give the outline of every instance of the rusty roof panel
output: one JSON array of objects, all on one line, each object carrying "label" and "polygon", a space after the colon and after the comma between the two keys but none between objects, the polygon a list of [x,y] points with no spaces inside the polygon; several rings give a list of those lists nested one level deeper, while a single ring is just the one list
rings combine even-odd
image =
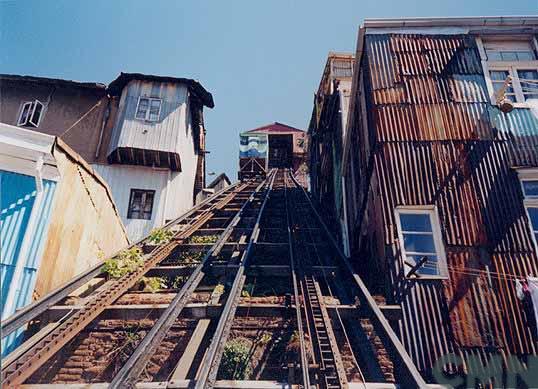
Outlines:
[{"label": "rusty roof panel", "polygon": [[371,76],[371,86],[373,90],[376,90],[386,88],[390,88],[401,81],[400,74],[397,70],[397,65],[394,61],[394,57],[390,45],[390,40],[389,36],[378,35],[374,36],[369,36],[368,39],[367,52],[370,59],[369,68],[369,72]]}]

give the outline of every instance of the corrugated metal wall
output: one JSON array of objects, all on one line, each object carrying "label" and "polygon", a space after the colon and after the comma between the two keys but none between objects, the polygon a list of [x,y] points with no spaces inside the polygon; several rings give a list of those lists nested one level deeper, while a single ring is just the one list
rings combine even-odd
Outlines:
[{"label": "corrugated metal wall", "polygon": [[[472,36],[387,35],[366,35],[364,61],[361,68],[364,73],[368,116],[368,129],[355,122],[353,137],[362,142],[352,146],[352,159],[346,168],[346,184],[356,181],[348,194],[348,202],[365,197],[351,192],[369,193],[369,203],[361,215],[361,204],[348,204],[348,213],[352,226],[355,251],[366,248],[373,258],[385,258],[391,277],[391,298],[402,305],[404,314],[400,327],[402,341],[421,370],[428,371],[439,356],[454,350],[464,353],[491,348],[507,353],[536,353],[531,333],[515,295],[515,276],[538,275],[538,256],[533,246],[514,166],[538,166],[538,121],[528,109],[516,109],[507,115],[490,105],[477,47]],[[404,279],[394,211],[398,205],[436,205],[440,218],[450,275],[446,281],[411,281]],[[373,151],[374,159],[369,161],[357,154]],[[373,147],[362,150],[367,140],[373,140]],[[359,239],[361,221],[365,236]]]},{"label": "corrugated metal wall", "polygon": [[[176,153],[181,155],[181,138],[191,129],[187,129],[187,103],[188,91],[186,86],[181,84],[134,80],[125,87],[120,100],[117,120],[114,126],[108,150],[108,155],[119,147],[136,148],[146,150],[153,150]],[[158,122],[146,122],[134,119],[139,96],[162,98],[162,103],[160,115]]]},{"label": "corrugated metal wall", "polygon": [[[26,234],[32,232],[27,230],[37,194],[35,178],[30,176],[0,170],[0,243],[0,268],[2,291],[2,306],[4,308],[9,289],[16,288],[14,309],[24,306],[31,302],[38,269],[47,235],[47,229],[49,224],[56,183],[52,181],[44,180],[43,185],[43,198],[37,210],[35,230],[31,239],[27,257],[21,258],[19,254]],[[19,343],[21,335],[24,329],[20,330],[2,340],[2,355],[6,355]],[[11,284],[15,268],[20,261],[25,261],[24,270],[20,284],[16,285]],[[4,313],[5,317],[10,316],[14,311]]]}]

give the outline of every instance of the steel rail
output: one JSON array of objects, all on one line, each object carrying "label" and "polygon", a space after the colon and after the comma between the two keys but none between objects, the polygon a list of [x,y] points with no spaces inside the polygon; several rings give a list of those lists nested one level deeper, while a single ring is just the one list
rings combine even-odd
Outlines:
[{"label": "steel rail", "polygon": [[285,199],[287,223],[288,240],[288,244],[290,259],[290,268],[293,286],[296,317],[300,346],[301,369],[303,378],[303,384],[304,388],[310,388],[309,365],[307,351],[305,343],[304,332],[301,309],[301,300],[299,296],[299,291],[297,279],[295,259],[294,257],[293,240],[291,226],[291,221],[288,201],[288,183],[285,177]]},{"label": "steel rail", "polygon": [[52,331],[46,335],[30,350],[14,361],[8,366],[3,368],[1,374],[1,384],[10,387],[21,384],[28,378],[44,363],[73,338],[111,304],[138,281],[141,277],[155,265],[167,257],[178,246],[180,241],[187,238],[211,218],[214,209],[219,209],[233,200],[236,195],[248,185],[243,183],[238,189],[229,193],[224,199],[220,200],[208,210],[203,210],[196,221],[185,230],[177,233],[173,240],[154,250],[149,258],[142,267],[120,278],[107,288],[99,293],[83,308],[72,315]]},{"label": "steel rail", "polygon": [[219,238],[211,247],[205,255],[202,261],[191,274],[186,282],[150,330],[138,345],[134,351],[111,382],[109,388],[113,389],[118,388],[131,388],[136,385],[136,381],[145,368],[151,357],[170,329],[182,311],[194,291],[198,286],[205,274],[204,269],[207,265],[212,255],[217,253],[221,246],[230,236],[248,206],[252,204],[256,194],[266,185],[265,179],[252,193],[227,227],[221,234]]},{"label": "steel rail", "polygon": [[[300,265],[301,282],[304,302],[305,312],[307,319],[312,328],[311,334],[316,336],[311,338],[313,346],[315,345],[315,355],[320,367],[319,372],[321,376],[321,387],[326,388],[335,387],[348,388],[348,383],[343,364],[332,326],[324,303],[322,294],[315,276],[310,273],[306,274],[303,263],[300,261]],[[311,255],[307,250],[309,262],[308,267],[314,266],[313,257],[317,260],[318,264],[323,268],[324,262],[319,254],[316,243],[312,235],[311,228],[306,228],[306,236],[299,236],[294,242],[300,245],[310,245],[312,246],[316,256]],[[300,224],[303,216],[306,210],[305,202],[297,201],[294,211],[297,216],[299,227],[299,231],[303,231],[304,224]],[[324,269],[323,274],[328,286],[328,282]]]},{"label": "steel rail", "polygon": [[205,389],[214,387],[220,363],[226,342],[232,326],[233,320],[246,277],[244,272],[249,260],[253,245],[257,239],[258,235],[260,221],[273,186],[277,171],[273,170],[270,174],[270,184],[258,213],[255,225],[250,236],[248,244],[243,254],[225,305],[214,333],[213,338],[203,362],[195,388],[200,389]]},{"label": "steel rail", "polygon": [[[106,260],[103,260],[89,269],[81,273],[36,301],[25,307],[1,322],[0,332],[2,338],[6,337],[30,321],[36,318],[50,308],[66,297],[71,293],[101,273],[104,264]],[[198,211],[204,206],[213,201],[226,192],[232,190],[240,184],[236,183],[231,186],[223,189],[189,210],[177,218],[171,221],[161,228],[168,228],[180,223]],[[125,248],[129,249],[142,243],[149,238],[145,237]],[[119,254],[120,250],[110,257],[112,258]]]},{"label": "steel rail", "polygon": [[[313,248],[316,255],[315,256],[319,265],[322,266],[322,274],[330,294],[333,296],[330,285],[329,280],[325,271],[323,267],[326,262],[320,254],[311,230],[309,228],[307,231],[310,243],[313,244]],[[337,365],[338,374],[343,377],[343,381],[341,381],[341,385],[348,387],[347,377],[345,373],[341,356],[337,348],[337,355],[335,355],[338,362]],[[338,309],[335,309],[335,314],[337,317],[343,333],[348,343],[350,343]],[[359,366],[352,349],[350,348],[351,355],[354,360],[362,380],[362,382],[366,382],[360,366]],[[331,330],[334,340],[334,333],[333,326],[331,323]]]},{"label": "steel rail", "polygon": [[348,270],[354,281],[374,320],[382,330],[383,334],[390,343],[390,347],[394,353],[390,354],[398,358],[398,369],[403,378],[402,387],[409,388],[427,388],[428,386],[419,372],[416,366],[387,320],[370,293],[368,289],[358,274],[356,273],[348,259],[344,254],[325,223],[317,211],[310,197],[302,186],[297,181],[293,175],[290,175],[292,179],[301,190],[303,194],[306,198],[313,212],[336,251],[338,257],[344,265],[345,269]]}]

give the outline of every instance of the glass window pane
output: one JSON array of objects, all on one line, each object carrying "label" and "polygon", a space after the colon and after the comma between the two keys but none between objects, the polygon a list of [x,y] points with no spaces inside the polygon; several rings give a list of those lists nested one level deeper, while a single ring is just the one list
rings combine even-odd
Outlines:
[{"label": "glass window pane", "polygon": [[517,52],[511,51],[501,51],[500,54],[503,61],[517,61]]},{"label": "glass window pane", "polygon": [[525,198],[526,197],[538,197],[538,180],[524,180],[526,181],[522,181],[522,184]]},{"label": "glass window pane", "polygon": [[38,127],[42,110],[43,107],[41,103],[37,102],[35,102],[32,116],[29,121],[32,124],[36,127]]},{"label": "glass window pane", "polygon": [[495,50],[486,50],[487,58],[490,61],[498,61],[502,60],[500,53],[501,52],[499,52]]},{"label": "glass window pane", "polygon": [[[438,263],[437,256],[428,256],[428,258],[421,267],[415,272],[420,275],[439,275]],[[412,256],[407,256],[409,263],[418,264],[423,257],[424,256],[418,255],[414,255]]]},{"label": "glass window pane", "polygon": [[433,235],[411,234],[407,234],[403,233],[404,243],[404,247],[407,252],[430,253],[436,253],[433,237]]},{"label": "glass window pane", "polygon": [[32,107],[32,104],[30,103],[25,103],[22,110],[20,119],[18,123],[18,125],[25,125],[27,122],[29,118],[30,111]]},{"label": "glass window pane", "polygon": [[149,120],[154,121],[158,120],[159,116],[159,112],[161,104],[161,101],[159,100],[151,100],[150,106],[149,119]]},{"label": "glass window pane", "polygon": [[504,71],[494,70],[495,71],[490,71],[490,77],[492,80],[503,81],[506,79],[509,74],[509,72],[508,71]]},{"label": "glass window pane", "polygon": [[532,227],[534,231],[538,231],[538,207],[528,207],[527,209],[531,223]]},{"label": "glass window pane", "polygon": [[536,58],[536,56],[532,50],[527,50],[529,51],[518,51],[517,53],[517,57],[518,61],[534,61]]},{"label": "glass window pane", "polygon": [[536,58],[535,53],[532,51],[521,51],[517,53],[518,60],[521,61],[528,61],[535,60]]},{"label": "glass window pane", "polygon": [[139,101],[139,102],[136,114],[136,118],[141,119],[145,119],[149,104],[149,100],[146,98],[141,98]]},{"label": "glass window pane", "polygon": [[412,214],[400,213],[400,220],[402,228],[402,231],[407,232],[411,231],[418,232],[431,232],[432,230],[430,219],[430,216],[427,214]]},{"label": "glass window pane", "polygon": [[521,69],[517,71],[520,82],[522,89],[523,94],[524,94],[526,99],[533,98],[538,98],[538,70],[532,69],[527,70],[525,69]]}]

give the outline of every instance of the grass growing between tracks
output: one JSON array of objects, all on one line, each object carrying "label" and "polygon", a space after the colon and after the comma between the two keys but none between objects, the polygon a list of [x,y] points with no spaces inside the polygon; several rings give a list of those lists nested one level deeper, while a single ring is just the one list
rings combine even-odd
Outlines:
[{"label": "grass growing between tracks", "polygon": [[172,231],[163,229],[161,228],[157,228],[152,230],[150,234],[148,239],[148,243],[156,245],[168,243],[172,238],[174,234]]},{"label": "grass growing between tracks", "polygon": [[226,343],[223,354],[220,368],[223,379],[236,380],[244,380],[249,378],[252,372],[252,369],[249,362],[250,360],[250,354],[252,343],[250,340],[242,338],[236,338]]},{"label": "grass growing between tracks", "polygon": [[116,257],[106,260],[104,265],[101,271],[106,274],[107,278],[119,278],[138,269],[143,265],[142,251],[138,246],[134,246],[119,253]]},{"label": "grass growing between tracks", "polygon": [[210,244],[215,243],[218,239],[219,235],[194,235],[189,238],[189,243],[198,244]]}]

